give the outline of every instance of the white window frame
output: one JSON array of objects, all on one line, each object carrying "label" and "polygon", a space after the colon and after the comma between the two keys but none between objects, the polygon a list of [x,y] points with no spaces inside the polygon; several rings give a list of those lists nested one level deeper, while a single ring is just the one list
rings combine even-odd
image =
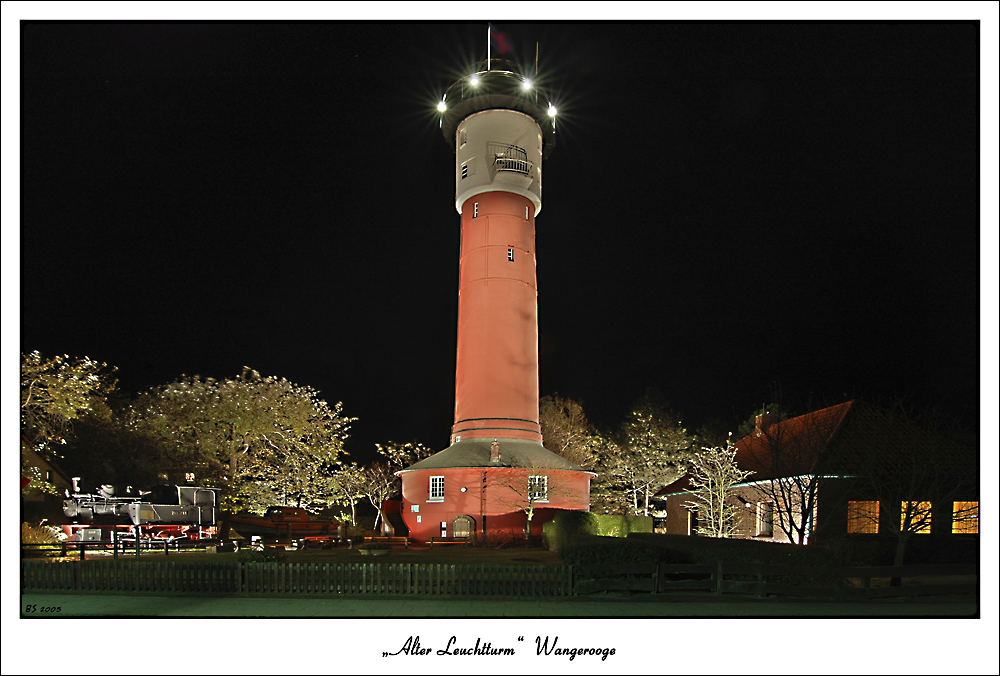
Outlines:
[{"label": "white window frame", "polygon": [[[445,494],[445,477],[442,475],[429,476],[429,490],[427,502],[443,502]],[[437,484],[439,490],[435,491],[435,485]]]},{"label": "white window frame", "polygon": [[[547,481],[548,477],[545,475],[529,475],[528,480],[528,488],[529,500],[531,503],[548,502],[548,488]],[[536,497],[538,494],[537,488],[539,484],[542,486],[541,497]]]},{"label": "white window frame", "polygon": [[478,202],[474,202],[474,205],[473,218],[478,218]]},{"label": "white window frame", "polygon": [[514,261],[514,248],[512,247],[508,247],[507,250],[507,259],[510,263]]}]

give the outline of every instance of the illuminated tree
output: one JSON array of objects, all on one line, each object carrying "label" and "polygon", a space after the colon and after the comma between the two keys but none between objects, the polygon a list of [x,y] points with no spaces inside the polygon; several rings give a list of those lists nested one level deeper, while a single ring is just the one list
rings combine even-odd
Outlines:
[{"label": "illuminated tree", "polygon": [[341,466],[336,472],[335,477],[337,488],[337,495],[333,503],[340,505],[349,505],[351,514],[351,525],[357,525],[356,514],[356,503],[365,497],[367,481],[362,467],[353,462]]},{"label": "illuminated tree", "polygon": [[387,465],[398,471],[434,454],[434,450],[420,442],[415,441],[402,443],[389,440],[383,445],[376,442],[376,452],[386,458]]},{"label": "illuminated tree", "polygon": [[[344,469],[342,475],[343,487],[351,494],[366,498],[377,511],[375,523],[376,528],[380,520],[384,522],[385,518],[381,504],[401,491],[401,480],[394,473],[434,454],[434,450],[419,442],[402,442],[388,441],[384,444],[376,443],[376,452],[386,459],[364,467],[353,466]],[[352,519],[354,514],[354,506],[352,502]]]},{"label": "illuminated tree", "polygon": [[678,416],[666,406],[647,394],[633,408],[620,430],[618,443],[611,449],[614,454],[604,460],[604,468],[612,482],[629,495],[633,513],[649,516],[651,507],[650,500],[656,491],[684,475],[691,460],[691,447],[693,440],[684,427]]},{"label": "illuminated tree", "polygon": [[559,395],[543,396],[539,403],[539,418],[544,446],[549,450],[581,467],[590,469],[596,464],[597,458],[596,448],[600,442],[595,429],[588,420],[580,403],[574,400]]},{"label": "illuminated tree", "polygon": [[693,500],[683,506],[698,512],[698,533],[717,538],[730,538],[740,535],[740,510],[732,501],[734,486],[744,481],[753,472],[741,470],[736,463],[736,449],[730,445],[726,447],[703,447],[702,450],[693,454],[689,472],[689,478]]},{"label": "illuminated tree", "polygon": [[592,511],[600,513],[624,514],[633,513],[636,501],[626,481],[627,476],[623,471],[623,465],[620,461],[623,452],[615,440],[607,436],[597,435],[594,439],[594,450],[597,459],[593,469],[598,475],[591,482],[590,498]]},{"label": "illuminated tree", "polygon": [[[303,504],[331,501],[332,482],[328,480],[355,418],[344,416],[340,401],[331,406],[311,387],[295,385],[283,378],[261,375],[246,366],[237,378],[221,380],[188,376],[140,395],[128,411],[128,423],[132,428],[169,442],[197,475],[205,478],[204,483],[225,488],[223,503],[227,509],[249,509],[258,511],[267,506],[262,502],[279,497]],[[281,472],[302,474],[289,477]]]},{"label": "illuminated tree", "polygon": [[363,480],[363,495],[377,511],[374,527],[377,531],[379,522],[385,520],[382,503],[390,498],[399,491],[399,480],[394,473],[396,469],[383,460],[361,468],[361,476]]},{"label": "illuminated tree", "polygon": [[61,448],[72,435],[73,423],[82,416],[100,406],[104,406],[108,394],[115,389],[114,368],[86,357],[79,358],[66,355],[45,358],[37,351],[21,355],[21,393],[20,416],[22,459],[22,475],[31,480],[22,491],[37,490],[48,493],[56,493],[55,487],[43,479],[39,471],[29,463],[24,453],[28,448],[47,460],[51,460],[62,457]]}]

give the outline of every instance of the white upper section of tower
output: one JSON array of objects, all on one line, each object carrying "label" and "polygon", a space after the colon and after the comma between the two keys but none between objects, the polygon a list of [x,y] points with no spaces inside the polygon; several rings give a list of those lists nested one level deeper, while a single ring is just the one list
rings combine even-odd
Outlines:
[{"label": "white upper section of tower", "polygon": [[456,210],[461,214],[463,205],[471,196],[491,191],[505,191],[520,195],[532,201],[536,215],[541,211],[541,194],[542,130],[532,116],[515,110],[497,109],[480,110],[459,121],[455,134],[456,164]]}]

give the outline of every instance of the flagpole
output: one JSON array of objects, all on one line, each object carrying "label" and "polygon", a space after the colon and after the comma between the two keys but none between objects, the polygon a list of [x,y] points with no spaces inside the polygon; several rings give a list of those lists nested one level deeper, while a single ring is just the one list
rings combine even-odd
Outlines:
[{"label": "flagpole", "polygon": [[491,50],[491,32],[490,27],[488,24],[487,37],[487,70],[490,70]]}]

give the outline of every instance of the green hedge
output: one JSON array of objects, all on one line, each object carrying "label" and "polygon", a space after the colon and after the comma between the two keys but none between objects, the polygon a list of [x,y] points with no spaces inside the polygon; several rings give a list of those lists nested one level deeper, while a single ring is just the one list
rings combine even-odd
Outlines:
[{"label": "green hedge", "polygon": [[627,515],[597,514],[579,511],[560,510],[553,519],[543,524],[543,539],[549,549],[557,551],[579,539],[589,536],[603,536],[623,538],[632,533],[652,533],[652,517]]},{"label": "green hedge", "polygon": [[560,510],[551,520],[543,524],[543,540],[547,548],[553,551],[559,551],[579,539],[585,537],[596,535],[598,531],[598,522],[594,515],[588,512],[578,511]]},{"label": "green hedge", "polygon": [[594,514],[598,527],[597,534],[602,536],[621,537],[626,537],[631,533],[653,533],[653,519],[649,516],[606,514]]}]

